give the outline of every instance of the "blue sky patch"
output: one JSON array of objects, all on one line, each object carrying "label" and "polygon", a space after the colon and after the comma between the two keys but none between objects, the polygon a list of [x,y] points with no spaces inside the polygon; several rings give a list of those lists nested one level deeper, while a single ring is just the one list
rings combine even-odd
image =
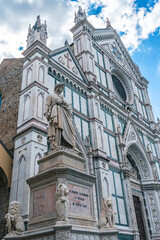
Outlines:
[{"label": "blue sky patch", "polygon": [[137,13],[140,8],[144,8],[147,10],[145,11],[150,11],[150,9],[154,7],[155,3],[159,2],[157,1],[159,0],[135,0],[134,3],[136,7],[136,9]]},{"label": "blue sky patch", "polygon": [[120,37],[126,34],[124,33],[126,32],[121,31],[120,30],[119,35]]},{"label": "blue sky patch", "polygon": [[98,6],[96,6],[95,2],[93,5],[92,3],[88,9],[88,15],[97,15],[101,12],[103,7],[104,7],[104,5]]},{"label": "blue sky patch", "polygon": [[69,1],[78,2],[78,0],[77,0],[71,0]]},{"label": "blue sky patch", "polygon": [[18,49],[19,51],[23,51],[24,47],[22,46],[21,45]]}]

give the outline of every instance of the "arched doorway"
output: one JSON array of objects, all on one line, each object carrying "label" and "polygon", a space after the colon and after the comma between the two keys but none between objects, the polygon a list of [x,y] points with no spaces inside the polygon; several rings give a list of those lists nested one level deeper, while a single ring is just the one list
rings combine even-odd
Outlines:
[{"label": "arched doorway", "polygon": [[140,149],[135,143],[128,148],[126,156],[128,168],[129,170],[129,178],[132,195],[133,204],[133,208],[135,215],[135,219],[139,233],[140,240],[147,240],[149,235],[148,230],[149,228],[147,220],[147,216],[145,208],[144,199],[144,194],[142,188],[142,183],[144,179],[148,179],[151,178],[152,172],[149,166],[148,160]]},{"label": "arched doorway", "polygon": [[6,226],[5,214],[7,213],[8,203],[8,195],[9,197],[8,190],[8,183],[6,175],[3,170],[4,169],[0,168],[0,239],[3,239],[3,237],[6,233],[5,232],[5,224]]}]

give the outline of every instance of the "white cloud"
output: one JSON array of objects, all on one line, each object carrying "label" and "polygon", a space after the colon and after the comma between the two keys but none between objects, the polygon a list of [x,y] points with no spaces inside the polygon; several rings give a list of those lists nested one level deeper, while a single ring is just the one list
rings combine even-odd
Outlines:
[{"label": "white cloud", "polygon": [[72,35],[69,30],[74,24],[74,13],[80,4],[87,11],[92,3],[96,6],[102,5],[104,6],[101,12],[98,16],[89,16],[88,19],[96,28],[105,28],[105,21],[107,16],[110,20],[112,25],[118,32],[124,32],[122,39],[126,47],[130,47],[133,51],[137,49],[142,40],[148,38],[149,34],[153,33],[160,25],[160,0],[156,3],[152,9],[148,13],[145,8],[141,8],[137,11],[133,0],[79,0],[79,2],[64,0],[11,0],[0,0],[1,7],[0,12],[0,44],[1,52],[0,57],[1,61],[6,55],[12,55],[19,58],[21,54],[18,49],[22,41],[24,47],[26,46],[27,30],[29,23],[34,24],[36,20],[37,15],[41,15],[42,21],[46,20],[48,27],[48,46],[52,49],[62,46],[66,38],[67,38],[70,44],[72,41]]}]

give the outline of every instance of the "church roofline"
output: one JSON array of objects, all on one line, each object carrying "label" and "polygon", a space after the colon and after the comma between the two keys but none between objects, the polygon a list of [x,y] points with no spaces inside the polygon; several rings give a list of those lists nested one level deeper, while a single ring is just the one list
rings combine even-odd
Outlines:
[{"label": "church roofline", "polygon": [[5,62],[13,62],[18,61],[16,62],[21,61],[23,60],[23,56],[22,58],[4,58],[0,64],[0,68]]}]

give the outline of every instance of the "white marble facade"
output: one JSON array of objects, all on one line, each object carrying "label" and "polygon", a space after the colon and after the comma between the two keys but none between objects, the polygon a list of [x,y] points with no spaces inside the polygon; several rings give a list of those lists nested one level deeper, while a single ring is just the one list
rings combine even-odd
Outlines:
[{"label": "white marble facade", "polygon": [[[97,179],[96,191],[95,197],[97,204],[96,217],[100,212],[100,205],[102,197],[111,197],[116,214],[116,225],[120,232],[129,236],[125,239],[139,239],[138,223],[136,220],[136,213],[133,200],[133,196],[137,197],[141,211],[141,216],[144,227],[143,233],[146,239],[160,239],[160,170],[159,166],[160,148],[159,142],[160,142],[158,126],[154,119],[147,90],[148,81],[144,78],[140,74],[121,41],[116,31],[111,27],[104,29],[95,29],[88,21],[85,14],[79,8],[76,17],[76,25],[70,30],[73,34],[74,54],[67,42],[62,48],[52,51],[46,47],[46,43],[37,33],[36,29],[31,31],[32,35],[39,36],[36,50],[33,42],[29,42],[27,50],[24,53],[25,58],[19,108],[19,115],[17,127],[17,136],[15,142],[15,151],[10,199],[20,201],[22,205],[24,219],[27,221],[28,210],[29,206],[29,189],[26,183],[26,179],[37,174],[38,170],[37,162],[44,154],[47,150],[47,144],[46,133],[47,125],[43,115],[44,109],[45,99],[48,93],[52,93],[56,83],[61,81],[65,83],[65,87],[64,96],[73,107],[73,116],[76,126],[83,141],[89,136],[93,159],[94,173],[89,173],[95,175]],[[31,35],[27,41],[31,41]],[[150,152],[147,147],[149,143]],[[43,33],[44,25],[41,32]]]}]

